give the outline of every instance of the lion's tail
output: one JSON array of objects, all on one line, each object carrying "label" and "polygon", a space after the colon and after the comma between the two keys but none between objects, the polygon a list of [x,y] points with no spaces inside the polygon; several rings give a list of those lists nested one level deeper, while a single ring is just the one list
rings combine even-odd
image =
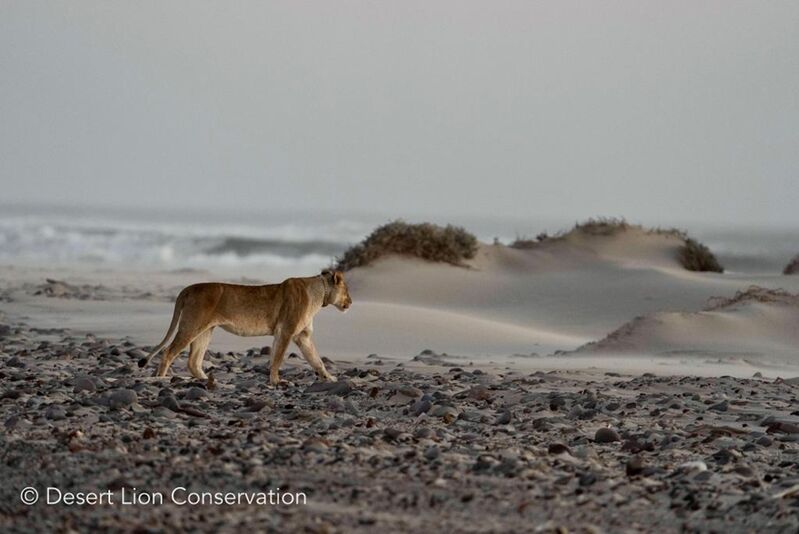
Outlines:
[{"label": "lion's tail", "polygon": [[147,356],[142,358],[138,361],[138,365],[141,369],[146,366],[154,356],[158,354],[167,344],[174,333],[174,332],[177,327],[182,311],[184,303],[185,290],[178,295],[175,304],[172,319],[166,334],[161,343]]}]

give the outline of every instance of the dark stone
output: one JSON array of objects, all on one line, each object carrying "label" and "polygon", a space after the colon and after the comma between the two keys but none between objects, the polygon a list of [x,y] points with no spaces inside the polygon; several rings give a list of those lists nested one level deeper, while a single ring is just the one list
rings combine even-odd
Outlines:
[{"label": "dark stone", "polygon": [[638,456],[633,456],[627,461],[626,468],[626,473],[628,477],[631,477],[639,475],[644,471],[644,463],[642,458]]},{"label": "dark stone", "polygon": [[619,435],[616,431],[611,428],[604,427],[597,430],[594,438],[597,443],[610,443],[620,441],[621,439]]},{"label": "dark stone", "polygon": [[137,402],[138,401],[138,397],[135,391],[131,389],[118,389],[111,393],[110,397],[108,399],[108,404],[110,408],[115,409],[125,408]]},{"label": "dark stone", "polygon": [[62,406],[58,405],[50,405],[45,412],[45,418],[52,420],[62,420],[66,418],[66,411]]},{"label": "dark stone", "polygon": [[27,367],[26,363],[21,361],[17,356],[15,356],[6,361],[6,366],[10,367],[19,368],[25,368]]},{"label": "dark stone", "polygon": [[570,448],[564,444],[560,443],[551,443],[548,447],[548,453],[556,455],[566,453],[571,454]]},{"label": "dark stone", "polygon": [[432,406],[431,401],[425,399],[417,401],[413,404],[411,408],[411,412],[414,416],[418,416],[429,411]]}]

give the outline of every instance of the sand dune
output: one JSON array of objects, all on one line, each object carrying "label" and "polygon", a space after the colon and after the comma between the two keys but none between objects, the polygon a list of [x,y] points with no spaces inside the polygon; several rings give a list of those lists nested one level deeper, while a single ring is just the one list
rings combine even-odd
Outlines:
[{"label": "sand dune", "polygon": [[[683,242],[677,236],[650,233],[634,228],[611,236],[587,236],[573,233],[564,238],[543,243],[530,250],[519,250],[500,245],[482,245],[476,257],[464,268],[397,257],[383,259],[371,266],[353,270],[349,275],[354,298],[372,302],[406,306],[396,314],[420,314],[422,309],[450,313],[424,319],[429,328],[434,328],[440,318],[449,326],[444,331],[453,332],[453,326],[469,316],[488,322],[482,325],[486,339],[491,339],[497,325],[506,324],[525,329],[527,336],[537,340],[543,351],[516,344],[517,340],[496,347],[493,353],[570,351],[587,342],[600,339],[634,317],[664,313],[681,314],[701,311],[710,297],[729,296],[751,284],[774,288],[799,289],[795,279],[779,275],[755,277],[735,274],[700,273],[685,271],[677,261],[677,251]],[[726,328],[741,331],[739,326],[717,319],[697,327],[697,336],[701,338],[706,329],[706,342],[695,346],[697,351],[729,352],[733,344],[724,333]],[[774,344],[776,323],[759,334],[759,327],[753,326],[744,348],[733,352],[768,353],[776,348],[784,355],[792,341]],[[664,339],[653,353],[690,350],[688,345],[675,343],[673,347]],[[351,328],[360,322],[336,321],[336,330]],[[737,315],[737,322],[767,320]],[[320,325],[333,319],[320,316]],[[787,316],[780,324],[789,324],[791,319]]]},{"label": "sand dune", "polygon": [[599,341],[590,343],[579,348],[575,353],[638,354],[667,355],[695,355],[739,358],[746,361],[781,362],[799,363],[799,296],[777,291],[753,287],[729,299],[712,299],[704,310],[690,313],[662,312],[637,318],[625,324]]}]

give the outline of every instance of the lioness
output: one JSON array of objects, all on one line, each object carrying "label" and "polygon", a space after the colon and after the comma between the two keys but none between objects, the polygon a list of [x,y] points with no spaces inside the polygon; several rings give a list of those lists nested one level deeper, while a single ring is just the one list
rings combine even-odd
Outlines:
[{"label": "lioness", "polygon": [[177,334],[162,356],[156,376],[164,378],[173,361],[190,344],[188,367],[194,378],[207,379],[202,367],[202,362],[214,328],[218,326],[229,332],[241,336],[273,335],[270,383],[276,386],[279,382],[279,370],[290,340],[295,342],[305,358],[321,379],[328,381],[336,380],[326,369],[312,341],[313,319],[321,308],[331,304],[341,311],[345,311],[353,304],[342,272],[323,271],[320,275],[302,278],[290,278],[279,284],[253,286],[222,283],[199,283],[184,288],[177,297],[171,322],[165,337],[152,353],[138,361],[139,367],[143,367],[166,346],[177,327]]}]

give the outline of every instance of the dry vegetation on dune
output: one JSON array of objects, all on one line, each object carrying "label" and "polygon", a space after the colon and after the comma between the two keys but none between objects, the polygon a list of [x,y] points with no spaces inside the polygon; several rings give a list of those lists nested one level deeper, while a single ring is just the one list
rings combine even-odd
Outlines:
[{"label": "dry vegetation on dune", "polygon": [[613,236],[632,229],[643,231],[648,234],[670,236],[678,238],[684,242],[678,253],[678,261],[687,270],[705,272],[723,272],[723,268],[708,247],[689,237],[686,232],[675,228],[652,228],[646,229],[639,225],[630,224],[623,218],[600,218],[592,218],[580,223],[576,223],[574,227],[567,231],[562,231],[550,236],[545,232],[538,234],[534,240],[521,236],[508,246],[518,249],[532,249],[542,243],[561,240],[573,235],[596,236]]},{"label": "dry vegetation on dune", "polygon": [[708,272],[715,272],[722,273],[724,270],[714,255],[706,245],[702,244],[691,238],[686,238],[685,243],[681,248],[678,254],[678,258],[682,266],[689,271]]},{"label": "dry vegetation on dune", "polygon": [[717,296],[709,298],[702,311],[716,311],[732,307],[739,304],[752,302],[763,303],[779,303],[793,305],[799,305],[799,295],[795,295],[782,289],[771,289],[753,285],[746,289],[736,292],[734,296],[730,297],[723,297]]},{"label": "dry vegetation on dune", "polygon": [[367,265],[384,256],[394,254],[415,257],[434,262],[441,262],[461,266],[465,260],[472,258],[477,253],[478,243],[476,237],[462,228],[449,225],[444,227],[428,223],[412,224],[399,220],[378,227],[361,243],[352,247],[336,260],[336,269],[345,271]]},{"label": "dry vegetation on dune", "polygon": [[789,262],[783,270],[783,274],[790,275],[799,274],[799,253]]}]

